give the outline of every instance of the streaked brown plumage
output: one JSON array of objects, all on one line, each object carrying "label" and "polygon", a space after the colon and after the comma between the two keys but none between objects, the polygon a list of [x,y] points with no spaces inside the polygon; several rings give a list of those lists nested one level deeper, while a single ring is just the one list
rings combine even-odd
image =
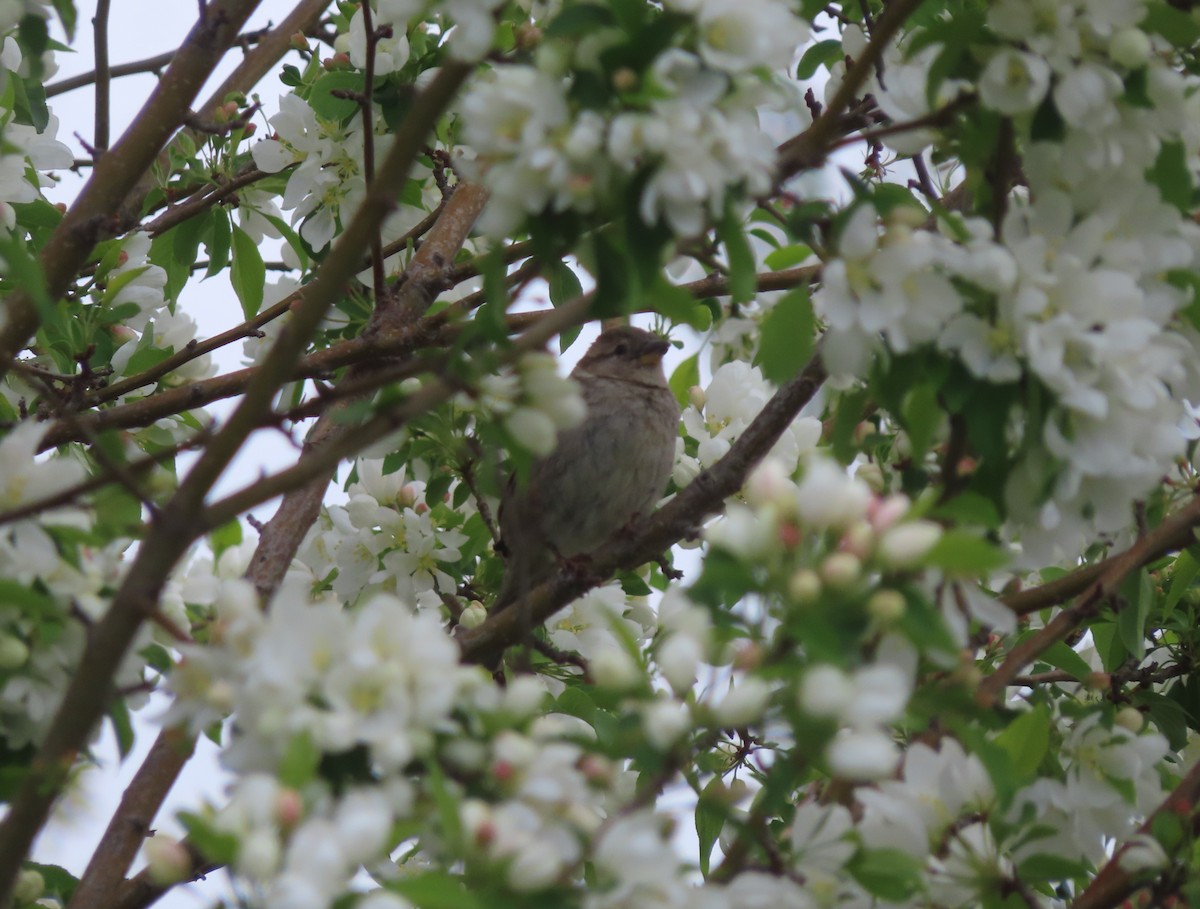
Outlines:
[{"label": "streaked brown plumage", "polygon": [[581,386],[588,414],[580,425],[560,433],[556,450],[533,465],[527,486],[521,486],[512,477],[502,497],[500,513],[501,537],[510,554],[504,580],[492,612],[506,608],[551,574],[556,557],[567,558],[595,550],[635,517],[649,513],[663,493],[673,464],[680,411],[662,370],[662,357],[670,345],[664,338],[634,327],[622,326],[604,331],[570,374]]}]

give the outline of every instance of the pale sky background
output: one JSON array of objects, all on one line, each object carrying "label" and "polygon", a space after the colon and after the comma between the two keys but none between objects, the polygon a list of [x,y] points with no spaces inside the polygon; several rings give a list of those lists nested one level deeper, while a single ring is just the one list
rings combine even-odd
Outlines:
[{"label": "pale sky background", "polygon": [[[150,707],[137,714],[138,736],[136,750],[121,763],[107,722],[95,751],[101,765],[84,774],[35,845],[34,860],[62,865],[76,875],[81,874],[124,790],[144,758],[158,731],[150,720],[165,710],[166,698],[155,697]],[[196,0],[113,0],[110,24],[110,63],[114,65],[144,59],[178,47],[195,20]],[[227,778],[217,763],[215,748],[204,738],[159,815],[154,827],[170,835],[183,834],[173,815],[180,809],[194,809],[204,798],[219,802]],[[199,337],[208,337],[242,321],[241,308],[224,274],[201,282],[192,281],[182,294],[181,305],[199,324]],[[274,471],[295,461],[296,451],[280,433],[259,432],[216,487],[217,494],[226,494],[244,486],[265,470]],[[79,158],[87,155],[74,132],[90,142],[93,129],[93,92],[89,86],[51,99],[51,108],[60,120],[59,137]],[[155,85],[155,76],[147,74],[113,80],[111,137],[114,143]],[[91,21],[95,0],[79,0],[76,54],[58,54],[59,71],[49,82],[92,69]],[[170,909],[192,909],[231,894],[226,874],[218,871],[210,880],[177,887],[157,905]],[[265,0],[246,28],[255,29],[282,21],[295,0]],[[65,173],[62,185],[47,192],[53,201],[70,201],[82,186],[86,171],[81,178]],[[277,109],[278,83],[269,76],[257,88],[267,117]],[[220,372],[242,366],[240,342],[213,355]],[[203,100],[238,61],[241,51],[234,49],[200,96]],[[682,850],[694,857],[694,835],[686,819],[679,829]],[[583,334],[564,359],[568,369],[589,343],[593,331]],[[668,373],[695,348],[672,351],[668,358]],[[861,164],[861,155],[841,155],[844,165],[856,170]],[[228,402],[209,406],[208,411],[218,417],[228,411]],[[532,289],[532,302],[545,306],[544,289]],[[254,511],[261,520],[269,516],[275,506],[271,503]],[[268,272],[268,282],[277,279],[280,273]]]}]

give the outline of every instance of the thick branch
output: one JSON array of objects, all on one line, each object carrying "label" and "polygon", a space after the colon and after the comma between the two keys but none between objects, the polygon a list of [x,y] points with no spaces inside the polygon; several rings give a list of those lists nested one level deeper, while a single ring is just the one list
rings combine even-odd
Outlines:
[{"label": "thick branch", "polygon": [[116,887],[121,884],[139,849],[150,830],[150,826],[179,773],[193,753],[194,739],[181,729],[166,729],[161,732],[125,792],[66,909],[101,909],[107,905]]},{"label": "thick branch", "polygon": [[[1035,587],[1002,596],[999,600],[1018,615],[1027,615],[1057,605],[1085,590],[1110,568],[1124,554],[1119,554],[1077,569],[1056,579]],[[1149,563],[1167,554],[1184,549],[1196,541],[1195,530],[1200,521],[1199,517],[1195,521],[1169,525],[1165,521],[1153,535],[1153,548],[1147,549],[1145,563]],[[1146,543],[1150,542],[1152,537],[1146,537]]]},{"label": "thick branch", "polygon": [[[369,336],[379,333],[394,322],[397,328],[413,324],[428,308],[444,282],[447,269],[464,242],[487,201],[487,192],[478,184],[460,184],[449,199],[436,223],[406,269],[396,298],[387,300],[382,283],[376,286],[379,302],[366,331]],[[285,574],[308,530],[319,514],[329,480],[336,468],[331,469],[304,487],[290,491],[261,533],[248,573],[264,602],[271,596]],[[341,429],[338,417],[345,405],[374,388],[369,387],[341,399],[339,405],[327,410],[309,432],[300,459],[309,457]],[[346,375],[341,385],[352,389],[370,379],[369,371],[381,364],[369,361]],[[405,332],[409,342],[396,353],[403,357],[411,356],[419,334]],[[376,265],[382,264],[382,255],[376,252]]]}]

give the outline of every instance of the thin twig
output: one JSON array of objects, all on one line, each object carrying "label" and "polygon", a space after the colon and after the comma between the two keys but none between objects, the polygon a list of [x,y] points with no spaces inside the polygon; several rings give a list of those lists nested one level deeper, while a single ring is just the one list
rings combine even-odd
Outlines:
[{"label": "thin twig", "polygon": [[[130,63],[109,66],[108,75],[110,79],[143,73],[159,74],[174,59],[175,51],[169,51],[147,59]],[[74,76],[65,78],[46,87],[47,99],[91,84],[98,79],[97,69]]]},{"label": "thin twig", "polygon": [[1053,644],[1068,636],[1075,628],[1094,615],[1102,602],[1108,601],[1126,576],[1159,556],[1165,543],[1176,539],[1185,528],[1189,532],[1200,522],[1200,496],[1197,496],[1166,519],[1153,531],[1119,555],[1104,562],[1105,566],[1096,579],[1086,587],[1073,604],[1054,617],[1041,629],[1017,643],[997,669],[983,680],[976,694],[977,702],[986,707],[993,706],[1020,671]]},{"label": "thin twig", "polygon": [[93,144],[98,154],[102,154],[107,150],[109,142],[110,107],[110,81],[108,49],[108,25],[111,0],[97,0],[96,11],[92,20],[93,26],[95,69],[94,127]]}]

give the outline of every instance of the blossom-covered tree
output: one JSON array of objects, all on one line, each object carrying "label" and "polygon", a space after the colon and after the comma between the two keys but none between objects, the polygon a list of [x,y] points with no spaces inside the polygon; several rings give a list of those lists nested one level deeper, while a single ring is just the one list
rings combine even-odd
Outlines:
[{"label": "blossom-covered tree", "polygon": [[[133,909],[218,868],[253,907],[546,907],[612,908],[1200,906],[1200,612],[1195,410],[1200,397],[1200,12],[1182,0],[511,0],[300,0],[281,23],[251,29],[255,0],[202,0],[188,40],[167,54],[120,67],[108,62],[105,0],[88,23],[70,0],[0,2],[0,784],[0,903]],[[586,323],[630,319],[675,341],[670,384],[684,411],[665,500],[587,556],[563,560],[513,608],[488,613],[505,568],[494,515],[501,491],[584,415],[578,387],[548,350],[573,356]],[[39,862],[33,845],[109,725],[126,750],[134,733],[158,736],[81,875]],[[224,799],[193,804],[182,840],[149,835],[160,806],[202,735],[217,741],[232,782]],[[295,458],[227,493],[214,487],[263,428],[295,440]],[[233,286],[244,321],[198,338],[191,288],[213,276]],[[109,102],[124,73],[154,70],[160,77],[127,130],[110,138]],[[94,73],[56,84],[57,33],[96,52]],[[95,91],[95,122],[60,125],[51,105],[65,90]],[[243,56],[211,97],[200,90],[235,45]],[[68,167],[87,175],[77,194],[58,185]],[[166,714],[143,709],[152,690],[170,694]],[[247,512],[278,498],[265,524]]]}]

